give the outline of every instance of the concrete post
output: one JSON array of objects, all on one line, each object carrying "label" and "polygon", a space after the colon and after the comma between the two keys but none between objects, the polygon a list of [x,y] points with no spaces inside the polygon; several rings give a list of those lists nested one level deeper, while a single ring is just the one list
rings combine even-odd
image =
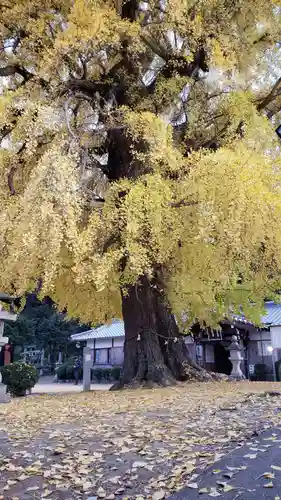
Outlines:
[{"label": "concrete post", "polygon": [[40,365],[40,376],[43,376],[44,374],[43,365],[44,367],[44,349],[41,350]]},{"label": "concrete post", "polygon": [[91,370],[93,366],[93,349],[89,347],[85,346],[83,350],[83,391],[88,391],[90,390],[91,382]]},{"label": "concrete post", "polygon": [[276,356],[276,349],[272,349],[272,361],[273,377],[273,381],[275,382],[277,381],[276,370],[275,362],[277,361]]}]

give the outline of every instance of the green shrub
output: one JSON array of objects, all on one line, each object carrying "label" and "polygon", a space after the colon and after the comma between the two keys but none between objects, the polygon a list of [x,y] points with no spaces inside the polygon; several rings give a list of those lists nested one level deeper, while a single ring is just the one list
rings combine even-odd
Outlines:
[{"label": "green shrub", "polygon": [[67,380],[73,380],[74,378],[74,368],[71,364],[67,364],[65,369],[66,377]]},{"label": "green shrub", "polygon": [[255,363],[254,373],[255,379],[258,381],[264,381],[271,372],[270,368],[265,364],[263,363],[257,363],[256,365]]},{"label": "green shrub", "polygon": [[27,391],[34,387],[39,378],[36,368],[28,364],[21,362],[14,362],[1,368],[1,372],[3,379],[3,384],[7,385],[7,389],[10,394],[14,396],[25,396]]},{"label": "green shrub", "polygon": [[111,368],[104,368],[103,371],[103,378],[106,382],[110,381],[111,377]]},{"label": "green shrub", "polygon": [[100,383],[103,377],[103,369],[101,368],[96,368],[92,371],[94,379],[99,383]]},{"label": "green shrub", "polygon": [[59,381],[60,380],[66,380],[70,378],[72,377],[70,376],[69,378],[69,373],[72,363],[72,371],[73,369],[73,365],[74,361],[73,359],[71,364],[69,359],[68,361],[62,364],[57,368],[56,373]]},{"label": "green shrub", "polygon": [[98,368],[94,368],[92,371],[92,380],[94,380],[99,383],[102,381],[109,382],[112,380],[116,381],[119,380],[121,372],[121,368],[116,366],[117,367],[109,368],[102,367]]},{"label": "green shrub", "polygon": [[116,366],[112,368],[111,373],[112,378],[114,381],[118,381],[120,378],[121,372],[121,368],[117,366]]},{"label": "green shrub", "polygon": [[[60,365],[56,372],[57,374],[58,380],[72,380],[75,378],[74,375],[74,371],[75,357],[70,357],[67,361]],[[81,379],[83,375],[83,372],[82,367],[79,374],[79,378]]]},{"label": "green shrub", "polygon": [[281,360],[277,360],[279,361],[275,362],[275,368],[276,376],[278,381],[281,381]]}]

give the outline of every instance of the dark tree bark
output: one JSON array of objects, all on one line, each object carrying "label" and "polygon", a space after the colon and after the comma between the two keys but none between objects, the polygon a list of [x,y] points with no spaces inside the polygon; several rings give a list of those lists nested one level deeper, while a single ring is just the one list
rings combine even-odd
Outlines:
[{"label": "dark tree bark", "polygon": [[[161,291],[164,288],[160,279],[161,271],[152,281],[145,276],[140,277],[136,284],[121,290],[122,300],[122,311],[125,328],[124,361],[123,371],[120,380],[113,389],[128,387],[147,386],[151,387],[155,385],[168,386],[184,380],[193,379],[204,381],[212,379],[215,375],[209,373],[194,362],[191,358],[183,337],[180,333],[174,317]],[[132,153],[131,140],[124,131],[119,129],[108,132],[108,162],[105,173],[111,182],[122,178],[137,179],[143,172],[143,167]],[[145,151],[145,144],[134,144],[134,150]],[[120,272],[124,271],[126,264],[125,259],[120,265]],[[119,193],[120,201],[125,193]]]},{"label": "dark tree bark", "polygon": [[113,388],[115,389],[145,386],[149,387],[174,385],[178,381],[193,379],[203,381],[212,379],[214,375],[209,373],[194,362],[191,358],[183,337],[180,333],[174,317],[154,283],[150,282],[147,277],[142,277],[138,284],[128,287],[126,292],[122,291],[122,309],[125,328],[124,361],[123,371],[119,382]]},{"label": "dark tree bark", "polygon": [[159,331],[158,335],[161,348],[164,357],[165,363],[169,368],[176,380],[183,381],[191,378],[206,380],[211,378],[207,371],[195,363],[190,355],[188,348],[185,342],[185,337],[180,332],[174,316],[165,299],[158,291],[156,294],[156,311]]},{"label": "dark tree bark", "polygon": [[144,382],[166,386],[176,382],[164,359],[161,348],[158,335],[158,328],[155,299],[155,294],[147,278],[143,277],[140,283],[127,288],[126,292],[122,291],[122,309],[125,328],[124,363],[121,385],[129,385],[140,384]]}]

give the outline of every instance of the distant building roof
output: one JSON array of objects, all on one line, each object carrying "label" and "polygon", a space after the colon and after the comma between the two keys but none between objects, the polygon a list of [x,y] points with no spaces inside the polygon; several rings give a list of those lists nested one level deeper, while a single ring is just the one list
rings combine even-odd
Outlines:
[{"label": "distant building roof", "polygon": [[262,323],[266,325],[277,326],[281,326],[281,304],[277,304],[273,302],[266,302],[265,305],[266,313],[261,319]]},{"label": "distant building roof", "polygon": [[11,303],[15,301],[16,300],[18,299],[15,297],[10,296],[7,294],[3,292],[0,292],[0,301],[7,303]]},{"label": "distant building roof", "polygon": [[12,314],[5,310],[1,309],[1,305],[0,308],[0,320],[3,321],[16,321],[17,317],[17,315],[16,314]]},{"label": "distant building roof", "polygon": [[[101,339],[112,338],[125,337],[124,325],[123,321],[114,319],[110,324],[107,324],[91,330],[72,335],[71,338],[75,341],[80,341],[94,339]],[[266,315],[262,316],[261,321],[264,325],[273,326],[281,326],[281,304],[277,304],[273,302],[265,302]],[[245,323],[253,324],[246,319],[242,314],[241,316],[234,316],[232,320]]]},{"label": "distant building roof", "polygon": [[[277,304],[272,301],[267,301],[269,302],[265,302],[264,307],[266,311],[266,314],[261,317],[261,323],[265,326],[281,326],[281,304]],[[240,315],[236,315],[232,316],[232,321],[234,321],[242,323],[246,323],[250,325],[254,325],[254,323],[250,321],[242,314]]]},{"label": "distant building roof", "polygon": [[124,321],[114,319],[110,324],[107,324],[91,330],[72,335],[71,338],[75,341],[80,341],[93,339],[97,339],[116,338],[125,336],[124,325]]}]

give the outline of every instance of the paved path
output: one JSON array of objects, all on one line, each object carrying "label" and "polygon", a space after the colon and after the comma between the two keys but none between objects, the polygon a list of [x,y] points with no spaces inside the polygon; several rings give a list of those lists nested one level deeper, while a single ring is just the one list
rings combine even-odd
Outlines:
[{"label": "paved path", "polygon": [[[170,497],[170,500],[208,500],[214,497],[220,500],[281,500],[281,427],[266,431],[250,441],[244,446],[237,448],[212,466],[199,476],[192,479],[192,488],[188,487],[176,494]],[[230,490],[224,493],[223,489]]]},{"label": "paved path", "polygon": [[[52,382],[52,377],[42,377],[32,390],[32,394],[42,394],[46,393],[46,394],[69,393],[82,392],[84,386],[81,384],[76,385],[72,383],[56,383]],[[109,390],[112,384],[91,384],[91,390],[96,391],[105,391]]]}]

